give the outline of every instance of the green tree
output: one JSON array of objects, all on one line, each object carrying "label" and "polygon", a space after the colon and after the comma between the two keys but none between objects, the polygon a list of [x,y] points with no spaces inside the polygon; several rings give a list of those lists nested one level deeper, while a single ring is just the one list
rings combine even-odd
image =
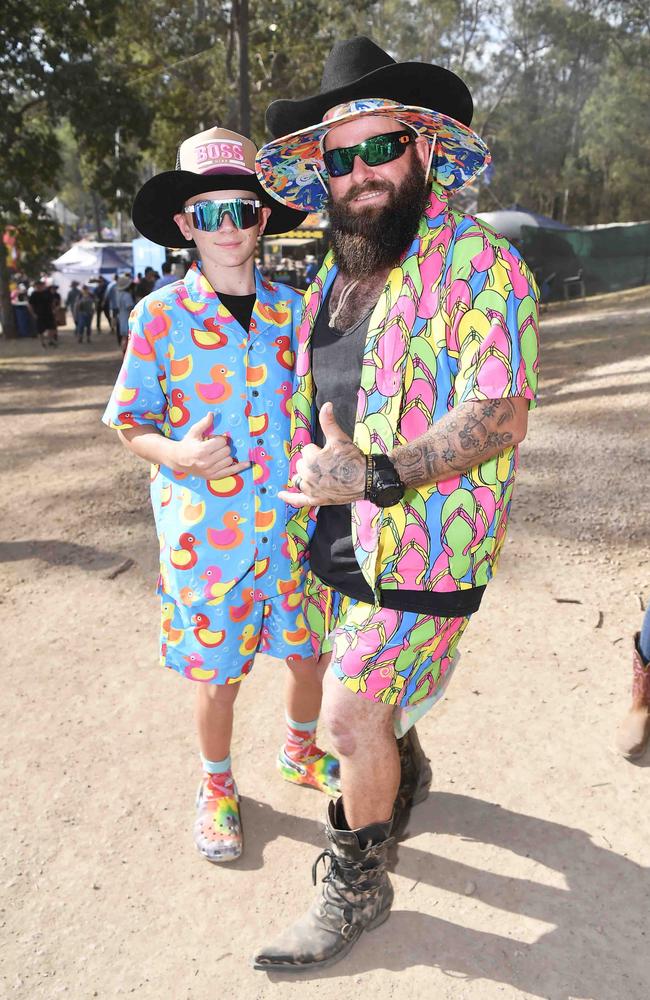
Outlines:
[{"label": "green tree", "polygon": [[[150,114],[107,56],[106,40],[114,36],[119,0],[87,0],[82,4],[56,0],[35,0],[28,7],[16,0],[5,0],[0,35],[0,140],[3,150],[3,172],[0,178],[0,229],[15,225],[20,246],[22,228],[42,228],[44,237],[52,233],[42,205],[55,187],[62,160],[57,128],[63,119],[67,119],[85,161],[90,167],[93,185],[108,199],[116,200],[116,191],[130,191],[137,175],[137,159],[129,153],[129,143],[147,133]],[[5,336],[15,333],[10,305],[6,261],[3,254],[0,263],[0,309]],[[115,133],[118,126],[123,137],[123,152],[117,156]]]}]

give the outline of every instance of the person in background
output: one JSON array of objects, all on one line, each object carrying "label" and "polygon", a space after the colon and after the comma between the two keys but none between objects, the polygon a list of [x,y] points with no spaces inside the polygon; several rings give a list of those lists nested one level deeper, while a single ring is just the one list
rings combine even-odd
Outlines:
[{"label": "person in background", "polygon": [[11,298],[17,334],[18,337],[36,337],[37,333],[34,314],[29,304],[29,297],[26,284],[22,282],[18,282],[15,289],[11,292]]},{"label": "person in background", "polygon": [[147,266],[142,277],[141,276],[137,287],[136,296],[138,301],[147,295],[153,290],[155,282],[158,276],[156,271],[151,266]]},{"label": "person in background", "polygon": [[154,282],[153,290],[157,290],[177,280],[178,280],[172,273],[172,261],[166,261],[161,265],[162,275]]},{"label": "person in background", "polygon": [[65,307],[69,310],[74,323],[75,307],[76,303],[81,293],[79,282],[76,280],[72,280],[70,287],[65,300]]},{"label": "person in background", "polygon": [[57,328],[57,339],[58,337],[58,327],[62,327],[65,326],[66,320],[66,313],[59,290],[58,284],[51,282],[49,286],[52,302],[55,321]]},{"label": "person in background", "polygon": [[104,299],[108,283],[104,275],[100,274],[98,279],[94,286],[93,291],[95,305],[96,325],[97,333],[101,332],[101,319],[104,309]]},{"label": "person in background", "polygon": [[135,304],[131,274],[126,273],[117,277],[115,289],[116,313],[116,331],[117,341],[123,354],[125,353],[127,347],[129,331],[129,318]]},{"label": "person in background", "polygon": [[95,313],[96,301],[95,297],[88,286],[84,284],[81,288],[81,292],[76,301],[73,315],[75,324],[77,340],[82,344],[85,333],[86,341],[88,344],[91,338],[92,318]]},{"label": "person in background", "polygon": [[643,756],[650,739],[650,607],[647,607],[641,629],[634,637],[633,654],[632,703],[621,725],[618,736],[618,748],[622,755],[631,761]]},{"label": "person in background", "polygon": [[29,297],[29,303],[35,317],[37,329],[43,347],[58,347],[58,338],[56,319],[54,313],[54,302],[51,290],[46,285],[42,279],[38,279],[34,284],[34,288]]},{"label": "person in background", "polygon": [[108,283],[104,297],[103,307],[105,315],[109,323],[111,332],[117,333],[117,282],[119,274],[116,272],[112,280]]}]

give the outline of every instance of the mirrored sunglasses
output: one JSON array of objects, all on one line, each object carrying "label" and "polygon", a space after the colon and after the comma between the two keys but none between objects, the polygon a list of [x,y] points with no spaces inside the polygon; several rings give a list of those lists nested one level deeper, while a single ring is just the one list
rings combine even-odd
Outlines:
[{"label": "mirrored sunglasses", "polygon": [[229,215],[232,222],[238,229],[247,229],[256,225],[259,221],[259,210],[262,204],[259,200],[237,198],[226,200],[207,200],[196,202],[192,206],[184,208],[183,213],[194,215],[194,227],[200,231],[214,232],[218,230],[222,223],[225,215]]},{"label": "mirrored sunglasses", "polygon": [[415,141],[415,137],[411,132],[401,131],[371,137],[355,145],[326,151],[323,152],[324,162],[329,175],[333,177],[343,176],[352,172],[355,157],[359,156],[367,166],[373,167],[390,162],[402,156],[408,145]]}]

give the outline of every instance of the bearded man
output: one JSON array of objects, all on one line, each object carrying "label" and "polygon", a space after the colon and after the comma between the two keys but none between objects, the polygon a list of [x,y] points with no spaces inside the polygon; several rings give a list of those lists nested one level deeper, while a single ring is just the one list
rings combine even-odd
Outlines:
[{"label": "bearded man", "polygon": [[[404,829],[404,810],[427,792],[431,772],[410,727],[440,697],[456,663],[456,647],[494,572],[504,538],[517,460],[537,385],[537,290],[528,268],[507,241],[448,204],[448,197],[471,180],[490,162],[486,146],[470,128],[473,101],[463,81],[443,68],[420,63],[397,64],[367,37],[337,44],[326,62],[320,94],[303,100],[274,102],[266,121],[276,137],[258,153],[258,175],[264,187],[290,207],[313,211],[328,202],[333,246],[307,293],[298,339],[291,450],[293,490],[280,495],[299,509],[288,526],[291,555],[310,562],[303,604],[315,653],[326,665],[323,712],[340,759],[342,797],[327,810],[326,876],[314,905],[277,942],[257,953],[255,968],[299,971],[335,962],[348,952],[363,931],[377,927],[388,917],[393,894],[386,868],[389,845]],[[409,731],[403,767],[395,737]]]}]

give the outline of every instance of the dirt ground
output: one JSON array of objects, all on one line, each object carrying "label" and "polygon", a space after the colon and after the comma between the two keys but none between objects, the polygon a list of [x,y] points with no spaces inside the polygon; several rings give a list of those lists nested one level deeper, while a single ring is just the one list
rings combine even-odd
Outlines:
[{"label": "dirt ground", "polygon": [[[197,766],[189,683],[157,667],[156,543],[148,505],[146,471],[98,421],[120,363],[112,338],[105,333],[81,348],[66,330],[57,353],[34,342],[0,343],[2,486],[0,497],[1,743],[3,788],[0,858],[1,997],[35,1000],[136,997],[140,1000],[428,998],[447,1000],[536,997],[558,1000],[646,1000],[650,996],[649,753],[635,766],[613,751],[616,726],[627,705],[631,668],[631,640],[650,592],[648,536],[650,447],[650,288],[548,311],[542,325],[541,407],[531,416],[501,569],[465,636],[460,666],[445,701],[418,726],[435,771],[429,800],[417,807],[394,874],[396,903],[389,923],[363,936],[349,957],[330,970],[294,978],[251,970],[254,947],[273,938],[312,899],[311,865],[321,848],[325,801],[319,794],[284,784],[273,767],[282,734],[282,665],[262,656],[240,694],[233,757],[243,801],[246,847],[241,861],[213,867],[197,855],[190,840]],[[127,558],[134,565],[115,576]]]}]

